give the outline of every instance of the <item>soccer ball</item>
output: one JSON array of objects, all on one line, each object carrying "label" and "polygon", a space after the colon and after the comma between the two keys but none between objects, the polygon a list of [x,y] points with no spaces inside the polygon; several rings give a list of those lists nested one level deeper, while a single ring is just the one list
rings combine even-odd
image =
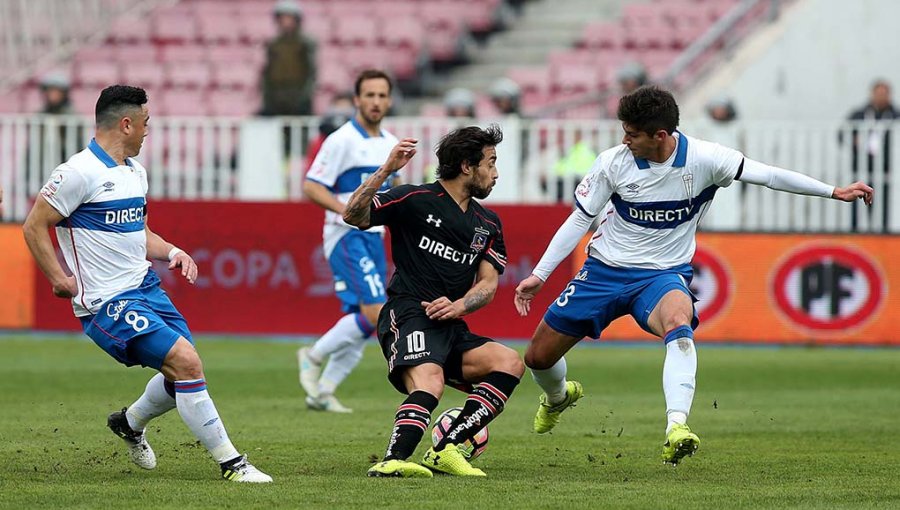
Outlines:
[{"label": "soccer ball", "polygon": [[[475,434],[473,438],[462,444],[460,450],[467,459],[471,461],[475,459],[481,455],[487,447],[489,436],[488,428],[485,426]],[[435,447],[440,441],[450,430],[450,426],[462,410],[462,407],[454,407],[444,411],[435,421],[432,431],[432,442]]]}]

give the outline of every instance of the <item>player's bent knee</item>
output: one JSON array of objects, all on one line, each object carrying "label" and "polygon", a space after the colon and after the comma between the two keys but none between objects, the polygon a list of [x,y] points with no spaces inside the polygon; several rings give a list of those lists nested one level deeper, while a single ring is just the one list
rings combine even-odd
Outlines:
[{"label": "player's bent knee", "polygon": [[179,338],[170,350],[163,363],[162,371],[167,378],[174,381],[197,379],[203,378],[203,371],[202,362],[196,350],[188,341],[183,338]]},{"label": "player's bent knee", "polygon": [[533,349],[529,348],[524,357],[524,363],[529,369],[544,370],[552,367],[555,363],[555,361],[551,361],[548,356],[543,356],[537,353]]}]

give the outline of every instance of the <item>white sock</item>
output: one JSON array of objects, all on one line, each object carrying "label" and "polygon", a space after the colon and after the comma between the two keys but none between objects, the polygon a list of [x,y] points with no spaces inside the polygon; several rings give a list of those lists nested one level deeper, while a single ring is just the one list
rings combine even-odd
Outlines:
[{"label": "white sock", "polygon": [[548,397],[548,403],[555,404],[562,402],[566,397],[566,382],[567,366],[565,358],[563,356],[558,362],[548,369],[543,370],[531,369],[532,375],[535,382],[541,387]]},{"label": "white sock", "polygon": [[125,414],[130,428],[135,431],[143,431],[148,423],[153,419],[176,407],[176,400],[168,394],[165,388],[165,379],[162,373],[158,373],[148,381],[144,393],[127,409]]},{"label": "white sock", "polygon": [[358,364],[363,356],[366,339],[362,340],[347,346],[331,355],[327,364],[322,373],[319,383],[319,395],[330,395],[334,393],[338,385],[340,385]]},{"label": "white sock", "polygon": [[666,345],[666,356],[663,371],[663,386],[667,409],[667,433],[675,423],[685,424],[690,411],[695,391],[697,364],[697,357],[693,339],[689,337],[680,337],[669,341]]},{"label": "white sock", "polygon": [[195,380],[175,381],[177,409],[183,420],[191,431],[210,453],[215,460],[220,463],[237,458],[239,454],[229,439],[226,431],[215,406],[208,393],[204,378]]},{"label": "white sock", "polygon": [[372,333],[364,331],[358,322],[357,314],[348,314],[336,322],[334,326],[319,339],[315,343],[310,350],[310,356],[312,360],[320,363],[327,357],[348,346],[356,344],[359,341],[364,340]]}]

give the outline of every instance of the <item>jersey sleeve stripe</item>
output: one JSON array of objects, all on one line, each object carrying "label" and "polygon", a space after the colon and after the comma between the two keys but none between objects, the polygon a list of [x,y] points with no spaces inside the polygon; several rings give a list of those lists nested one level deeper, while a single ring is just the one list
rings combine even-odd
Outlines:
[{"label": "jersey sleeve stripe", "polygon": [[583,212],[590,217],[593,218],[597,216],[597,214],[592,214],[587,211],[576,197],[574,201],[576,206]]},{"label": "jersey sleeve stripe", "polygon": [[413,191],[399,198],[390,201],[383,204],[376,204],[376,209],[378,209],[389,206],[389,205],[400,202],[404,200],[413,195],[423,193],[431,193],[431,190],[416,190],[418,191]]},{"label": "jersey sleeve stripe", "polygon": [[488,255],[489,255],[497,262],[503,267],[506,267],[507,263],[506,259],[501,256],[498,254],[493,250],[488,250]]}]

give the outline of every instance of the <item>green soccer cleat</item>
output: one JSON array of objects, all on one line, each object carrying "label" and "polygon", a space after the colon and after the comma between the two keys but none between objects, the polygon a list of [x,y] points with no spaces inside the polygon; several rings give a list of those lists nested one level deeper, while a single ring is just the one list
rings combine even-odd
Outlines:
[{"label": "green soccer cleat", "polygon": [[423,458],[422,464],[431,470],[457,476],[475,476],[484,477],[487,475],[481,470],[471,466],[465,456],[460,450],[458,445],[452,444],[448,444],[443,450],[436,452],[433,447],[428,449]]},{"label": "green soccer cleat", "polygon": [[698,436],[692,432],[687,425],[677,424],[672,427],[667,436],[667,439],[663,446],[662,458],[664,463],[672,464],[674,467],[686,456],[691,456],[698,450],[700,443]]},{"label": "green soccer cleat", "polygon": [[367,477],[391,477],[414,478],[429,478],[433,477],[433,473],[425,467],[416,463],[403,460],[393,459],[377,463],[370,468],[367,472]]},{"label": "green soccer cleat", "polygon": [[550,405],[546,394],[542,394],[540,398],[540,404],[534,420],[533,430],[540,434],[548,432],[554,428],[558,423],[560,418],[560,414],[569,407],[573,407],[578,400],[584,396],[582,385],[578,382],[574,381],[567,381],[566,386],[566,396],[564,400],[558,404]]}]

